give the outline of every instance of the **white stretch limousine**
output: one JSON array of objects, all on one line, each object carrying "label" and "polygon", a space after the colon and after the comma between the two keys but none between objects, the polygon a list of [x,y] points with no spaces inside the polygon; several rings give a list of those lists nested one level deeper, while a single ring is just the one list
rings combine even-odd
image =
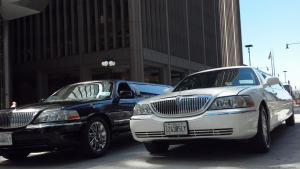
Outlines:
[{"label": "white stretch limousine", "polygon": [[130,126],[132,134],[135,140],[143,142],[147,150],[152,153],[157,153],[167,151],[170,144],[184,143],[187,140],[207,138],[214,139],[225,139],[246,140],[253,151],[262,153],[270,151],[270,133],[273,129],[284,121],[289,126],[293,126],[295,122],[292,102],[292,98],[289,94],[283,87],[278,78],[269,76],[265,73],[251,67],[239,66],[214,69],[203,71],[189,75],[178,84],[173,91],[165,91],[166,94],[146,99],[138,103],[134,109],[134,114],[130,121]]}]

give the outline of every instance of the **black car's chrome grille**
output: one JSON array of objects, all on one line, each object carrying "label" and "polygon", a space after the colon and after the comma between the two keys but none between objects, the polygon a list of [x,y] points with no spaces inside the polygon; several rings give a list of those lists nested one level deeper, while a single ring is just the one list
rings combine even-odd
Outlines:
[{"label": "black car's chrome grille", "polygon": [[12,111],[10,112],[4,113],[0,113],[0,128],[13,128],[22,127],[27,125],[32,121],[34,117],[37,112],[38,111]]},{"label": "black car's chrome grille", "polygon": [[180,96],[163,100],[155,101],[151,103],[151,106],[155,111],[157,113],[164,116],[180,116],[178,115],[188,116],[196,113],[204,109],[208,102],[210,101],[211,97],[210,95],[207,95],[203,96]]}]

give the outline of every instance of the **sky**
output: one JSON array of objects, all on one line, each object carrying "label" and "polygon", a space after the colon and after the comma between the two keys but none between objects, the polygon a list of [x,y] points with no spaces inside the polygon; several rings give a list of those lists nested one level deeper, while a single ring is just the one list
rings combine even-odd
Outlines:
[{"label": "sky", "polygon": [[[271,50],[274,59],[275,67],[275,72],[283,84],[289,80],[292,87],[298,90],[300,89],[300,5],[300,0],[240,0],[241,29],[242,33],[243,57],[243,62],[245,65],[249,65],[249,56],[248,49],[244,46],[250,44],[254,45],[250,49],[251,66],[260,68],[264,71],[271,74],[272,73],[271,66],[271,62],[268,58]],[[286,44],[297,43],[299,42],[298,44],[289,45],[289,50],[286,50]],[[266,67],[270,70],[268,72]],[[285,73],[282,71],[288,71]]]}]

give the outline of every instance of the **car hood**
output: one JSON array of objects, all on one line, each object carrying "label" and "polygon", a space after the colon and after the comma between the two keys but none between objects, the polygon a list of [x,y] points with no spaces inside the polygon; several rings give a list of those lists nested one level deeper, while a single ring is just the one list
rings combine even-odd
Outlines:
[{"label": "car hood", "polygon": [[173,92],[169,94],[165,94],[153,97],[139,102],[141,104],[148,104],[153,101],[161,100],[175,97],[180,96],[184,97],[185,96],[208,96],[213,100],[218,97],[230,96],[237,95],[242,91],[251,87],[252,86],[231,86],[229,87],[219,87],[209,88],[197,89],[182,91],[177,92]]},{"label": "car hood", "polygon": [[75,109],[78,107],[83,107],[88,105],[93,104],[99,103],[99,101],[66,101],[62,102],[46,102],[31,104],[22,106],[15,109],[11,109],[1,110],[1,112],[12,112],[10,111],[19,112],[29,112],[27,111],[39,112],[48,109]]}]

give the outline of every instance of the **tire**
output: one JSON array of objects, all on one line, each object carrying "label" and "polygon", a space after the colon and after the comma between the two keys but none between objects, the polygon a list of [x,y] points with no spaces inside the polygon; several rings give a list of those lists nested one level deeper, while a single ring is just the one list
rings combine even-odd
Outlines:
[{"label": "tire", "polygon": [[264,106],[260,106],[259,116],[257,130],[257,134],[251,139],[250,140],[250,144],[251,150],[252,150],[257,153],[267,153],[270,149],[270,132],[268,122],[267,114],[266,110]]},{"label": "tire", "polygon": [[144,145],[148,152],[153,153],[162,153],[168,151],[169,146],[170,145],[164,142],[146,142],[148,143],[144,143]]},{"label": "tire", "polygon": [[18,160],[26,158],[30,153],[28,152],[20,152],[9,150],[4,150],[6,151],[1,151],[1,156],[3,156],[5,158],[9,160]]},{"label": "tire", "polygon": [[288,118],[285,120],[287,126],[294,126],[295,124],[294,110],[292,108],[292,115]]},{"label": "tire", "polygon": [[90,120],[89,120],[83,131],[83,151],[85,156],[91,158],[99,157],[104,155],[108,148],[110,144],[111,137],[110,136],[110,131],[107,124],[105,120],[99,117],[97,117]]}]

